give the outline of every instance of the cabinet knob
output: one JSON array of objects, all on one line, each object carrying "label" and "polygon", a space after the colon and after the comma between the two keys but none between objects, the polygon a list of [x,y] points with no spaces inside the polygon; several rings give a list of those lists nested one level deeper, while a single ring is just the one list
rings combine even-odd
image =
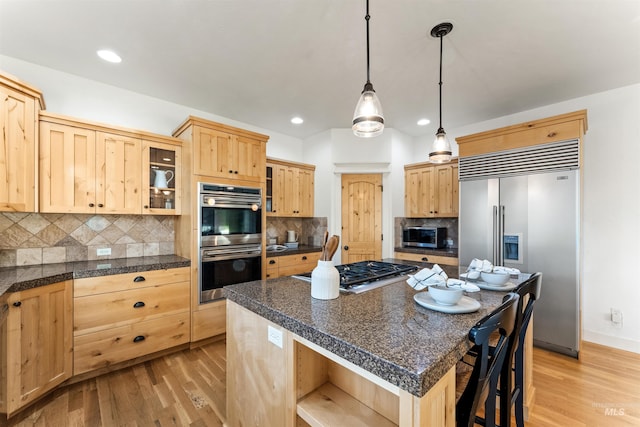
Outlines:
[{"label": "cabinet knob", "polygon": [[95,207],[94,203],[90,203],[89,206],[90,207]]},{"label": "cabinet knob", "polygon": [[427,257],[423,257],[420,259],[424,262],[428,262],[428,258]]},{"label": "cabinet knob", "polygon": [[137,301],[139,302],[134,303],[133,308],[140,308],[145,306],[145,303],[141,301]]},{"label": "cabinet knob", "polygon": [[230,170],[227,172],[232,173],[233,173],[233,170]]},{"label": "cabinet knob", "polygon": [[555,132],[550,132],[547,136],[550,138],[555,136],[558,134]]},{"label": "cabinet knob", "polygon": [[21,306],[21,302],[19,301],[15,302],[13,304],[14,307],[19,307]]},{"label": "cabinet knob", "polygon": [[271,265],[276,263],[276,261],[274,260],[269,260],[269,264],[271,264]]},{"label": "cabinet knob", "polygon": [[234,170],[234,174],[238,174],[238,173],[237,169],[235,172]]},{"label": "cabinet knob", "polygon": [[144,209],[148,209],[150,207],[148,205],[144,205]]},{"label": "cabinet knob", "polygon": [[99,205],[98,203],[98,207],[102,208],[103,206],[104,208],[104,204],[100,203]]},{"label": "cabinet knob", "polygon": [[137,336],[133,339],[134,344],[135,343],[140,342],[145,340],[145,337],[141,335]]},{"label": "cabinet knob", "polygon": [[142,282],[146,280],[144,276],[137,276],[132,280],[135,282]]},{"label": "cabinet knob", "polygon": [[307,260],[307,256],[303,256],[302,259],[303,260]]},{"label": "cabinet knob", "polygon": [[349,250],[349,246],[347,245],[346,245],[342,248],[347,251]]}]

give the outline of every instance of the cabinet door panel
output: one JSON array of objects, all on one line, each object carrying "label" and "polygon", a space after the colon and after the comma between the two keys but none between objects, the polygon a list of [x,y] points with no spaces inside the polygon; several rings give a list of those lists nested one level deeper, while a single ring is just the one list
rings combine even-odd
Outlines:
[{"label": "cabinet door panel", "polygon": [[141,214],[141,190],[142,186],[141,171],[141,140],[113,134],[98,132],[96,144],[96,198],[97,202],[96,213]]},{"label": "cabinet door panel", "polygon": [[0,86],[0,123],[2,130],[0,137],[0,180],[4,183],[0,187],[0,211],[14,211],[31,212],[35,211],[35,185],[36,145],[35,135],[36,109],[34,99],[4,86]]},{"label": "cabinet door panel", "polygon": [[64,125],[45,122],[41,122],[40,131],[40,212],[75,213],[91,213],[95,212],[96,197],[95,192],[95,131]]},{"label": "cabinet door panel", "polygon": [[67,281],[11,294],[8,299],[9,313],[6,321],[7,347],[12,350],[7,353],[7,368],[8,388],[6,410],[10,414],[41,396],[70,377],[72,372],[72,281]]}]

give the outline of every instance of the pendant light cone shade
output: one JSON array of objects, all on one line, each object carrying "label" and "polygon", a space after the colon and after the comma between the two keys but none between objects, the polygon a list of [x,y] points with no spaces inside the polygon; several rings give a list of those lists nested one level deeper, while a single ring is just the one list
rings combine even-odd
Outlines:
[{"label": "pendant light cone shade", "polygon": [[376,94],[370,81],[369,38],[369,1],[366,1],[366,13],[365,17],[366,25],[367,80],[355,109],[352,129],[355,135],[359,137],[372,137],[382,134],[384,127],[384,119],[381,104]]},{"label": "pendant light cone shade", "polygon": [[451,23],[442,23],[435,26],[431,31],[431,36],[440,38],[440,69],[439,92],[439,102],[440,124],[433,145],[431,152],[429,154],[429,161],[433,163],[445,163],[451,160],[451,146],[442,125],[442,64],[443,42],[443,37],[447,35],[452,30],[453,26]]}]

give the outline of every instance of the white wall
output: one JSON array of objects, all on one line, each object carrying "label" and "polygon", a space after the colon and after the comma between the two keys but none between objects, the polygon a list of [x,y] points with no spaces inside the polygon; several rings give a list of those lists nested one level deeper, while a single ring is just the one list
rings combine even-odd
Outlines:
[{"label": "white wall", "polygon": [[[582,296],[582,336],[584,340],[640,353],[640,311],[637,307],[640,299],[640,281],[636,272],[640,258],[640,169],[638,163],[640,159],[640,84],[587,96],[455,129],[447,129],[455,154],[458,148],[454,138],[478,132],[583,109],[588,109],[588,130],[584,139],[582,235],[583,239]],[[615,327],[610,320],[610,308],[620,309],[623,313],[623,327]],[[424,151],[425,144],[430,144],[430,140],[416,139],[414,149],[416,153]]]},{"label": "white wall", "polygon": [[111,125],[143,130],[163,135],[169,135],[190,115],[268,135],[267,156],[299,160],[302,156],[302,144],[301,140],[245,123],[126,90],[9,57],[0,55],[0,69],[13,75],[22,81],[42,91],[47,111]]}]

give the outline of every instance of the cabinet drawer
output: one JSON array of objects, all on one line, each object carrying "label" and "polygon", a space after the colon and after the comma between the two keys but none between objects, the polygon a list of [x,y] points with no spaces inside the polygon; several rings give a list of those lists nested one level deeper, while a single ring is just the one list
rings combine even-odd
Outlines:
[{"label": "cabinet drawer", "polygon": [[284,267],[291,266],[295,265],[308,264],[315,266],[321,255],[321,252],[313,252],[309,253],[284,256],[280,256],[278,262],[280,270]]},{"label": "cabinet drawer", "polygon": [[149,354],[188,342],[190,333],[189,312],[183,313],[97,332],[74,337],[74,375],[93,370],[110,366],[114,364]]},{"label": "cabinet drawer", "polygon": [[120,291],[75,298],[74,303],[74,335],[79,335],[116,326],[120,326],[135,322],[143,321],[169,314],[173,314],[183,311],[189,311],[190,292],[189,281],[171,284]]},{"label": "cabinet drawer", "polygon": [[161,285],[171,283],[181,282],[190,280],[190,274],[189,267],[178,268],[112,275],[96,277],[76,279],[74,281],[74,297],[84,296],[116,291]]},{"label": "cabinet drawer", "polygon": [[445,265],[458,266],[459,261],[457,257],[450,257],[438,255],[422,254],[399,252],[394,252],[394,258],[404,260],[414,261],[421,262],[425,262]]}]

